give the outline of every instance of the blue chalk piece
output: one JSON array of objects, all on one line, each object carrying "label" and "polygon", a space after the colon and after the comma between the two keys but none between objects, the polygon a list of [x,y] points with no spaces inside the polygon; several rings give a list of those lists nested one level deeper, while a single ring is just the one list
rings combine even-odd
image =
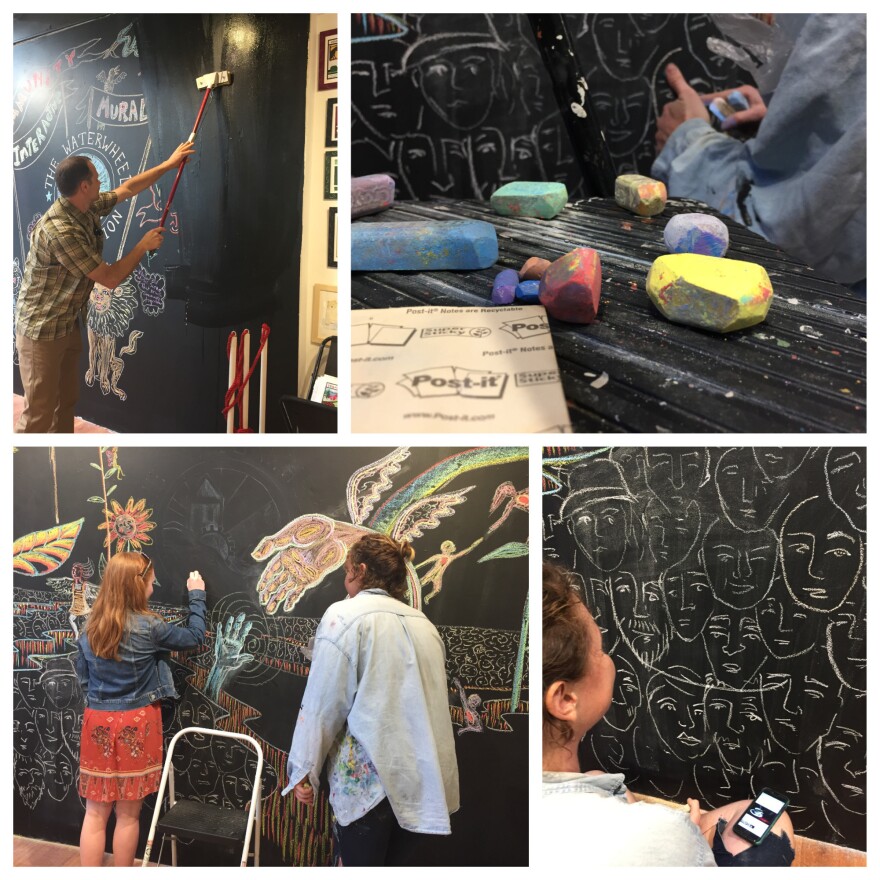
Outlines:
[{"label": "blue chalk piece", "polygon": [[537,280],[526,280],[519,283],[516,288],[515,295],[517,300],[526,303],[540,303],[539,292],[541,282]]},{"label": "blue chalk piece", "polygon": [[736,90],[728,94],[727,101],[736,111],[748,110],[749,106],[748,101],[740,91]]},{"label": "blue chalk piece", "polygon": [[516,288],[519,283],[519,274],[516,270],[506,269],[499,272],[493,283],[493,288],[491,298],[492,302],[496,304],[509,304],[514,301]]},{"label": "blue chalk piece", "polygon": [[352,271],[418,271],[482,269],[491,267],[498,260],[498,245],[494,226],[484,221],[457,221],[354,223],[351,228]]}]

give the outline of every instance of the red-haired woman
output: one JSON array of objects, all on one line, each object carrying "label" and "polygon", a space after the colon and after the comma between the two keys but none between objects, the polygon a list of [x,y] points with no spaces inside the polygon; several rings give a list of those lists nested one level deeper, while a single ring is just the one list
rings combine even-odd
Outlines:
[{"label": "red-haired woman", "polygon": [[158,790],[163,766],[163,742],[160,698],[176,696],[166,652],[197,647],[205,641],[206,587],[198,572],[192,572],[187,582],[190,613],[187,625],[174,626],[147,608],[153,590],[154,568],[150,558],[140,553],[122,552],[107,563],[100,589],[79,644],[77,671],[86,702],[81,735],[79,792],[86,800],[86,813],[81,831],[80,850],[82,866],[102,866],[108,820],[115,803],[116,822],[113,840],[114,865],[131,867],[139,838],[139,815],[144,797]]},{"label": "red-haired woman", "polygon": [[407,564],[414,556],[411,546],[378,533],[363,537],[350,548],[345,565],[345,588],[349,598],[329,606],[318,627],[308,681],[296,725],[288,762],[289,790],[303,803],[312,804],[325,758],[330,793],[342,861],[345,866],[397,864],[418,834],[451,834],[450,814],[459,808],[458,770],[448,701],[444,645],[435,627],[422,612],[406,604]]}]

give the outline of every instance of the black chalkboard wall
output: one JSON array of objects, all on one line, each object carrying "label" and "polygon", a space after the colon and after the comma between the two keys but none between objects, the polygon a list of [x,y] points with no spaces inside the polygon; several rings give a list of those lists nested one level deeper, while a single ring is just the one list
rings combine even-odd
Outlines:
[{"label": "black chalkboard wall", "polygon": [[580,577],[618,672],[612,709],[581,745],[582,766],[624,773],[633,790],[678,801],[697,796],[705,809],[750,796],[766,786],[790,795],[794,830],[801,835],[865,850],[866,722],[865,449],[811,448],[621,448],[597,450],[544,450],[544,557],[574,570]]},{"label": "black chalkboard wall", "polygon": [[[352,175],[389,173],[396,178],[398,199],[425,199],[438,196],[486,199],[502,184],[518,179],[563,181],[574,198],[595,195],[586,191],[526,15],[511,14],[407,14],[396,16],[352,15]],[[665,64],[674,61],[697,90],[705,93],[754,81],[749,74],[708,47],[707,40],[720,36],[709,15],[632,14],[577,14],[564,17],[586,73],[594,108],[600,115],[611,155],[619,172],[649,173],[654,156],[655,119],[663,105],[674,98],[662,75]]]},{"label": "black chalkboard wall", "polygon": [[[18,293],[32,226],[57,195],[53,169],[70,153],[87,155],[95,164],[105,191],[165,159],[190,134],[204,93],[195,88],[197,76],[217,70],[231,70],[234,84],[214,90],[197,137],[197,155],[187,166],[171,207],[164,246],[112,292],[98,286],[88,307],[89,335],[80,364],[83,381],[78,414],[118,431],[222,431],[225,421],[220,414],[227,381],[226,345],[230,330],[251,330],[253,355],[263,321],[271,327],[268,379],[267,431],[283,430],[278,397],[295,391],[298,327],[305,94],[309,15],[203,15],[15,16],[13,119],[14,123],[14,295]],[[130,250],[159,219],[175,177],[170,171],[157,185],[121,205],[104,220],[105,259],[111,263]],[[254,425],[258,394],[251,394]]]},{"label": "black chalkboard wall", "polygon": [[[293,728],[309,669],[308,643],[327,605],[344,597],[342,568],[330,566],[320,552],[331,535],[347,544],[370,529],[407,538],[414,544],[421,587],[416,599],[440,631],[446,645],[450,713],[456,733],[462,807],[453,817],[453,836],[435,838],[409,853],[412,864],[526,865],[528,832],[527,777],[527,450],[521,449],[111,449],[20,449],[14,456],[14,833],[76,844],[84,811],[77,789],[82,698],[74,675],[75,631],[85,618],[70,619],[72,586],[85,583],[89,605],[99,584],[108,518],[114,553],[141,541],[156,565],[158,583],[151,605],[172,620],[182,615],[187,572],[197,567],[208,585],[209,637],[202,652],[173,655],[180,700],[166,707],[165,741],[184,725],[214,726],[251,734],[261,742],[267,759],[261,865],[330,864],[329,804],[324,796],[314,809],[296,807],[294,797],[280,798]],[[243,793],[244,751],[222,745],[191,744],[182,750],[176,778],[185,795],[221,804]],[[253,658],[224,676],[216,654],[218,628],[242,613],[253,626],[243,643],[222,636],[219,654]],[[293,585],[266,573],[278,559],[316,571],[313,583],[299,583],[300,599],[287,610],[269,600],[293,600]],[[282,531],[319,536],[305,549],[290,547],[268,557],[256,550],[264,538]],[[234,857],[193,843],[183,848],[181,864],[237,864]],[[463,704],[478,705],[479,721],[466,724]],[[156,800],[152,795],[143,808],[148,818]],[[141,853],[149,821],[142,821]]]}]

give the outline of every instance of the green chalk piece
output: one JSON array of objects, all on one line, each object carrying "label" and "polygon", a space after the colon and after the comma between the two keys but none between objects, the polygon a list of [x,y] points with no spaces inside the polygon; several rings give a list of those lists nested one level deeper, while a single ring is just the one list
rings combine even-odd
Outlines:
[{"label": "green chalk piece", "polygon": [[502,215],[551,219],[559,214],[564,208],[568,200],[568,194],[565,184],[556,182],[537,182],[517,181],[502,186],[491,196],[490,205],[496,213]]},{"label": "green chalk piece", "polygon": [[419,271],[480,269],[490,267],[498,260],[498,245],[494,226],[484,221],[455,221],[416,222],[354,223],[351,228],[352,271]]}]

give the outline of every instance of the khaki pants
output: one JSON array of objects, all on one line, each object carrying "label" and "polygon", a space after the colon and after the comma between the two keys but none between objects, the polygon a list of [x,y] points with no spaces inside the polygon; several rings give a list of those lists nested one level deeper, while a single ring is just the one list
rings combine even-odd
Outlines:
[{"label": "khaki pants", "polygon": [[25,397],[24,408],[14,430],[19,433],[72,433],[74,429],[74,410],[79,394],[78,360],[82,347],[82,335],[78,320],[74,329],[68,336],[53,340],[33,340],[20,334],[16,334],[16,343],[19,355],[19,369]]}]

